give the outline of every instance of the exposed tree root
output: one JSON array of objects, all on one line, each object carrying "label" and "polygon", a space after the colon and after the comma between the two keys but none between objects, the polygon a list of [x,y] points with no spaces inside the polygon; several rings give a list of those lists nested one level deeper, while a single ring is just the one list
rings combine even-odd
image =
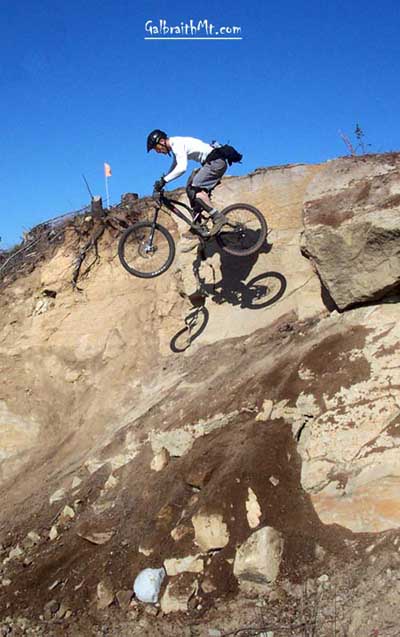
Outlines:
[{"label": "exposed tree root", "polygon": [[82,265],[88,253],[93,249],[95,254],[95,257],[85,270],[85,275],[89,272],[98,260],[99,256],[98,249],[98,242],[104,233],[106,225],[103,221],[101,224],[87,242],[82,249],[76,259],[71,281],[74,288],[80,290],[77,285],[77,283],[80,273]]}]

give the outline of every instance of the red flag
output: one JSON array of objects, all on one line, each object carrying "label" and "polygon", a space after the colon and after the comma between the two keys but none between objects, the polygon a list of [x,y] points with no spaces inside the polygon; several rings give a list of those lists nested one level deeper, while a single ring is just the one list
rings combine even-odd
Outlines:
[{"label": "red flag", "polygon": [[105,177],[111,177],[112,175],[112,173],[110,165],[108,163],[104,162],[104,171]]}]

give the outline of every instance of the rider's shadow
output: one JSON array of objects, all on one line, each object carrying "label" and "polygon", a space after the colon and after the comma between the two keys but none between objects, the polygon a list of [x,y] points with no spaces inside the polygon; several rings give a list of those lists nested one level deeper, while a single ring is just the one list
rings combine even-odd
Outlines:
[{"label": "rider's shadow", "polygon": [[[261,253],[268,254],[272,248],[272,244],[266,244],[255,254],[244,257],[233,256],[218,248],[216,242],[209,242],[203,246],[199,246],[193,266],[194,275],[197,281],[199,294],[206,296],[218,304],[227,303],[249,309],[261,309],[279,300],[284,294],[287,284],[285,277],[279,272],[265,272],[246,282]],[[208,260],[212,271],[214,280],[210,283],[200,276],[200,267],[204,260]],[[220,263],[221,275],[220,279],[216,281],[216,272],[212,264],[211,259],[217,252],[220,256]]]}]

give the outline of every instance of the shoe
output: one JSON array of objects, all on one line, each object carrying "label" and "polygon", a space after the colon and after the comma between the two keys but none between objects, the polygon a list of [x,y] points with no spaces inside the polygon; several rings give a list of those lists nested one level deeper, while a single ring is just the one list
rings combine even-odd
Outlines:
[{"label": "shoe", "polygon": [[209,233],[210,236],[215,236],[228,221],[227,219],[221,212],[217,211],[218,212],[215,212],[211,218],[213,225],[210,230]]}]

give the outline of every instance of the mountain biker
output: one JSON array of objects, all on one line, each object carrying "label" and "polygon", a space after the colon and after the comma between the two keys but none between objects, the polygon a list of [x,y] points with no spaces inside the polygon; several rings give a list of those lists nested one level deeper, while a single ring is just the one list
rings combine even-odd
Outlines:
[{"label": "mountain biker", "polygon": [[176,136],[170,138],[163,130],[155,129],[148,134],[147,141],[147,152],[154,150],[160,154],[173,155],[173,163],[168,173],[155,182],[154,191],[161,192],[166,184],[179,177],[186,171],[188,160],[193,160],[201,163],[201,167],[194,170],[190,176],[186,186],[186,190],[192,209],[196,213],[204,210],[210,215],[213,225],[210,231],[210,236],[217,234],[226,221],[225,216],[212,205],[209,195],[212,190],[218,185],[228,166],[228,160],[219,153],[217,148],[196,138]]}]

